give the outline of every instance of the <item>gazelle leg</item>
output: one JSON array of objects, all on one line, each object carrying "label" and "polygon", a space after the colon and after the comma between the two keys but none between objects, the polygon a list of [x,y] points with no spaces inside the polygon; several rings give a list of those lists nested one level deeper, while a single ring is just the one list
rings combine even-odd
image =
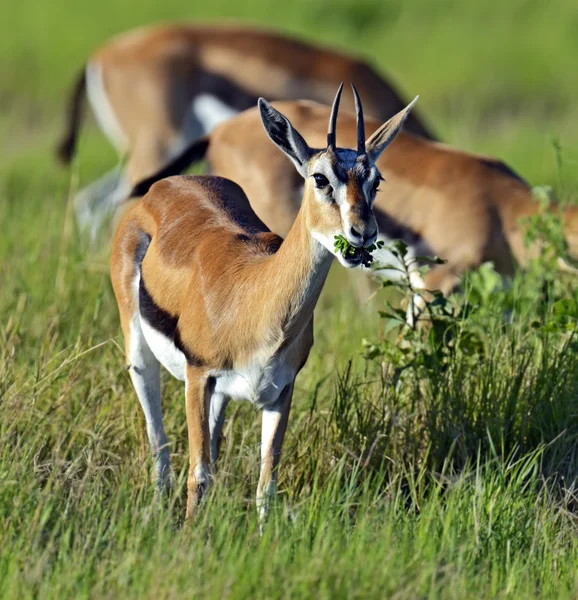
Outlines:
[{"label": "gazelle leg", "polygon": [[449,296],[459,284],[462,276],[466,272],[467,266],[446,263],[446,264],[438,266],[427,272],[424,278],[424,288],[429,291],[433,291],[438,290],[442,292],[444,296]]},{"label": "gazelle leg", "polygon": [[77,224],[81,232],[89,230],[92,238],[94,239],[102,224],[114,207],[128,196],[130,188],[120,165],[91,184],[79,191],[74,200]]},{"label": "gazelle leg", "polygon": [[211,391],[211,381],[202,369],[187,364],[186,375],[186,413],[189,443],[190,461],[187,485],[188,491],[186,518],[189,519],[194,516],[197,507],[207,490],[210,482],[210,441],[209,418]]},{"label": "gazelle leg", "polygon": [[258,514],[262,523],[268,512],[270,503],[276,492],[277,471],[283,442],[287,426],[293,391],[293,382],[285,388],[274,406],[264,408],[262,416],[261,463],[260,475],[256,497]]},{"label": "gazelle leg", "polygon": [[162,493],[168,489],[170,482],[170,459],[168,443],[164,427],[161,404],[160,375],[160,365],[150,349],[145,339],[137,317],[132,320],[130,327],[130,334],[127,346],[127,354],[131,379],[145,416],[148,437],[155,460],[155,471],[157,490]]},{"label": "gazelle leg", "polygon": [[[415,328],[417,320],[418,320],[426,306],[426,295],[425,285],[419,276],[419,280],[411,282],[415,291],[408,300],[406,311],[406,322],[410,327]],[[409,276],[413,275],[413,273]]]},{"label": "gazelle leg", "polygon": [[221,433],[225,418],[226,410],[229,400],[223,393],[213,393],[210,402],[210,414],[209,418],[210,436],[210,440],[211,446],[210,450],[211,456],[211,463],[214,465],[218,459],[221,440]]}]

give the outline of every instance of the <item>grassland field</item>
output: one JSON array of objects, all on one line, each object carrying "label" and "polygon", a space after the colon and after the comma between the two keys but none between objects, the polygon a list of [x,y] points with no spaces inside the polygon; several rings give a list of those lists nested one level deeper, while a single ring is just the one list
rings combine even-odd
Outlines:
[{"label": "grassland field", "polygon": [[[124,367],[117,311],[109,281],[107,242],[96,252],[75,231],[70,199],[74,191],[112,166],[118,158],[91,122],[84,128],[77,160],[70,172],[59,169],[51,152],[63,124],[64,100],[73,78],[92,49],[118,31],[161,20],[230,18],[266,25],[368,57],[409,97],[419,93],[421,113],[441,139],[465,150],[497,155],[534,185],[550,185],[562,202],[578,203],[578,3],[568,0],[549,2],[530,0],[294,0],[290,2],[217,0],[207,3],[164,0],[79,2],[24,0],[1,5],[0,18],[0,598],[467,598],[576,598],[578,594],[578,355],[575,337],[577,286],[573,279],[535,268],[504,290],[487,267],[452,302],[478,306],[470,320],[458,322],[449,354],[416,337],[415,356],[386,344],[383,291],[364,310],[359,308],[352,279],[335,266],[317,309],[314,351],[299,378],[280,473],[280,493],[263,537],[259,536],[254,501],[259,462],[259,414],[247,404],[230,406],[220,471],[195,524],[183,524],[187,448],[182,385],[164,376],[164,407],[177,485],[165,506],[155,503],[143,417]],[[546,300],[540,292],[543,279],[549,277],[550,293]],[[370,359],[363,339],[375,344]]]}]

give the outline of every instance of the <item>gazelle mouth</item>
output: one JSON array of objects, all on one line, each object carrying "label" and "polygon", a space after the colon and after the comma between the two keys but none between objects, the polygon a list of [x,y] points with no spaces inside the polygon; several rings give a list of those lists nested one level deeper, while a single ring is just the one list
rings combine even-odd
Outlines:
[{"label": "gazelle mouth", "polygon": [[369,267],[373,261],[372,251],[383,246],[383,242],[377,242],[372,244],[367,247],[355,247],[339,234],[335,239],[334,245],[335,251],[344,265],[350,268],[358,266],[362,264],[366,267]]},{"label": "gazelle mouth", "polygon": [[356,249],[356,254],[348,256],[342,256],[343,260],[346,264],[346,266],[351,267],[355,267],[359,266],[362,262],[363,258],[361,252],[362,249]]}]

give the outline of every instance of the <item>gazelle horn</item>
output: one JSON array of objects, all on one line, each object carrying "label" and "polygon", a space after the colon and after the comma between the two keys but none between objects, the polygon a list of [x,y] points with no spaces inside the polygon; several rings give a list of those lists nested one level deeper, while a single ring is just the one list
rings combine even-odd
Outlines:
[{"label": "gazelle horn", "polygon": [[365,140],[365,136],[364,119],[362,107],[360,98],[357,90],[354,84],[352,83],[352,88],[354,96],[355,105],[357,121],[357,149],[358,155],[362,155],[366,153]]},{"label": "gazelle horn", "polygon": [[339,107],[340,99],[343,86],[343,81],[339,87],[334,100],[329,120],[328,132],[327,137],[327,147],[335,150],[336,146],[336,127],[337,115]]}]

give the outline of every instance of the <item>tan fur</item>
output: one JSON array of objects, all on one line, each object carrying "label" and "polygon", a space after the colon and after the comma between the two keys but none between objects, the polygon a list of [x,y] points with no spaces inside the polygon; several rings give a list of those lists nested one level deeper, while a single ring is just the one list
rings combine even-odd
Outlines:
[{"label": "tan fur", "polygon": [[[131,295],[131,279],[126,277],[121,265],[135,259],[127,253],[136,245],[130,238],[137,229],[150,235],[152,240],[142,265],[143,278],[156,304],[171,314],[179,317],[179,329],[184,345],[205,364],[215,369],[225,368],[229,365],[241,365],[244,358],[258,351],[264,338],[280,346],[283,342],[282,331],[296,288],[302,283],[299,263],[285,255],[294,245],[307,245],[309,241],[298,224],[290,244],[284,245],[275,253],[282,240],[273,234],[253,215],[246,197],[238,186],[226,180],[220,180],[216,187],[212,178],[169,178],[156,184],[149,194],[127,214],[116,235],[112,260],[113,286],[119,292],[128,313],[133,304],[123,300]],[[237,224],[228,217],[223,204],[223,196],[234,205],[242,225]],[[249,241],[238,239],[240,235],[249,236]],[[230,281],[237,282],[232,290]],[[303,323],[299,323],[296,329],[302,329]],[[121,315],[121,322],[128,317]]]}]

